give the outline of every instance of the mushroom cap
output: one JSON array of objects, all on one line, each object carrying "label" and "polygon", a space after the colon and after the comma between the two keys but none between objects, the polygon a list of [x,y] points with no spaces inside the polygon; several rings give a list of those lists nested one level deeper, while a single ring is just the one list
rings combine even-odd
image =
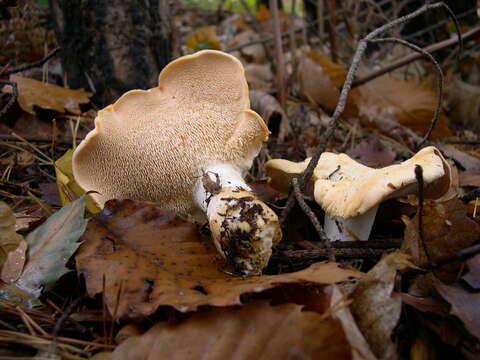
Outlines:
[{"label": "mushroom cap", "polygon": [[160,74],[157,87],[149,90],[133,90],[126,93],[113,104],[100,111],[95,121],[95,127],[75,150],[73,157],[73,170],[76,181],[86,191],[98,191],[91,196],[101,206],[110,198],[125,198],[160,202],[163,207],[184,214],[201,216],[193,198],[195,184],[202,174],[202,168],[217,163],[229,163],[244,172],[249,169],[262,144],[268,137],[269,131],[261,117],[250,109],[248,89],[242,65],[235,57],[219,51],[206,50],[179,58],[167,65]]},{"label": "mushroom cap", "polygon": [[[344,218],[348,218],[364,214],[384,200],[408,195],[417,192],[417,182],[415,174],[415,166],[419,165],[423,167],[424,191],[424,197],[434,199],[439,198],[448,191],[451,180],[451,173],[449,165],[436,147],[426,147],[411,158],[399,164],[393,165],[379,169],[370,168],[359,163],[344,154],[337,154],[326,152],[322,154],[312,176],[314,184],[313,194],[317,203],[321,205],[325,212],[331,217],[338,216]],[[294,163],[284,160],[272,160],[266,163],[267,174],[271,179],[272,186],[281,191],[285,191],[285,185],[294,177],[298,177],[307,167],[310,159],[306,159],[303,163]]]}]

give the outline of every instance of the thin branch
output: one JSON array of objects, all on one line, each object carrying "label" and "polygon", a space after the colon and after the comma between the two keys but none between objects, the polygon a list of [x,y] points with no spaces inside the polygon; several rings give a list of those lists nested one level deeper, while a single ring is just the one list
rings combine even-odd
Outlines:
[{"label": "thin branch", "polygon": [[[422,53],[415,52],[405,56],[398,60],[361,78],[355,80],[352,85],[352,88],[362,85],[378,77],[395,70],[401,67],[419,59],[425,55]],[[444,49],[451,46],[456,45],[461,39],[457,37],[457,38],[448,39],[423,48],[421,49],[430,54]],[[461,38],[464,42],[475,38],[480,35],[480,26],[478,26],[464,33]]]},{"label": "thin branch", "polygon": [[301,192],[299,187],[297,178],[292,179],[293,190],[297,200],[300,206],[304,212],[308,217],[315,228],[321,240],[321,242],[326,251],[329,261],[335,261],[335,255],[332,249],[331,242],[325,233],[323,229],[316,216],[310,208],[306,203]]},{"label": "thin branch", "polygon": [[44,64],[52,58],[57,55],[57,54],[60,50],[60,47],[57,47],[48,54],[43,58],[42,59],[32,63],[19,66],[14,68],[10,70],[6,70],[5,72],[0,72],[0,76],[6,76],[23,71],[42,66]]}]

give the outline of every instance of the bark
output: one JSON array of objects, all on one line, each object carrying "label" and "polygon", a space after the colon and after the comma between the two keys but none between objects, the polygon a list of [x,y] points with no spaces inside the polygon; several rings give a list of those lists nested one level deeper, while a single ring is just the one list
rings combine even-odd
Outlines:
[{"label": "bark", "polygon": [[84,88],[95,93],[93,100],[100,107],[112,102],[129,89],[146,89],[156,86],[159,72],[170,61],[170,50],[168,34],[167,14],[161,12],[169,11],[162,5],[165,0],[49,0],[58,43],[61,48],[61,58],[66,84],[71,88]]}]

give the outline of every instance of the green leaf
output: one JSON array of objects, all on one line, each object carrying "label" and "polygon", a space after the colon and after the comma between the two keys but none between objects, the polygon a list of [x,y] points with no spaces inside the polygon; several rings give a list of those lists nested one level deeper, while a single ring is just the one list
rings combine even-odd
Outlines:
[{"label": "green leaf", "polygon": [[[83,196],[77,200],[68,204],[54,214],[43,224],[28,235],[26,239],[29,245],[28,254],[28,260],[20,277],[14,285],[24,292],[29,294],[36,298],[40,296],[42,291],[52,288],[61,276],[70,271],[64,266],[80,244],[78,240],[84,232],[88,221],[84,219],[85,203],[85,197]],[[6,287],[0,287],[0,294],[2,294],[2,290],[9,291]]]}]

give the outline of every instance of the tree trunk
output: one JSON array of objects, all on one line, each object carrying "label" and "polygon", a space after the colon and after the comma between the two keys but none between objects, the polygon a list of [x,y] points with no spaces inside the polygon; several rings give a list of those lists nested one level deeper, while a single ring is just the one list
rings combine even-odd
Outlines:
[{"label": "tree trunk", "polygon": [[93,100],[99,107],[115,101],[121,94],[131,89],[146,89],[156,86],[159,72],[170,61],[170,52],[168,36],[168,15],[164,5],[166,0],[50,0],[50,4],[58,43],[61,48],[61,58],[66,84],[71,88],[84,88],[95,93]]}]

